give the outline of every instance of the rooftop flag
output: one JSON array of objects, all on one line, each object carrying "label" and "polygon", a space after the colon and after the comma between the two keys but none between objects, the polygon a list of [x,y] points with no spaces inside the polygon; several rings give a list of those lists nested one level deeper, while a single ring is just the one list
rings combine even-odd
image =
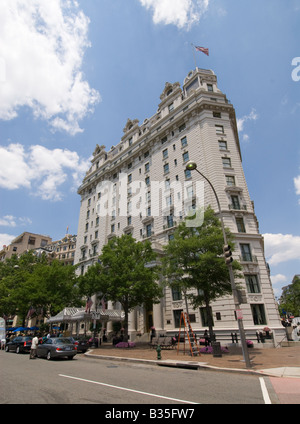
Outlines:
[{"label": "rooftop flag", "polygon": [[194,46],[197,51],[200,51],[204,53],[208,56],[209,56],[209,49],[204,47],[196,46]]}]

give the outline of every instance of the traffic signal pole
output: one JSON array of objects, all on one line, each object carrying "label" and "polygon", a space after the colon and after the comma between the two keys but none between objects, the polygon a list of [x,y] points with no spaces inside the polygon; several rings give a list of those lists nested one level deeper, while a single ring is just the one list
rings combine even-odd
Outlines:
[{"label": "traffic signal pole", "polygon": [[233,260],[231,256],[231,250],[228,244],[225,229],[223,217],[219,200],[216,192],[213,186],[209,180],[197,169],[197,165],[195,162],[189,161],[186,166],[186,170],[195,170],[208,182],[214,193],[218,206],[221,224],[224,242],[224,253],[225,261],[228,267],[229,273],[232,292],[234,301],[236,316],[238,323],[243,355],[245,363],[247,368],[251,368],[251,365],[246,340],[245,332],[243,322],[243,318],[238,297],[237,288],[235,283],[234,274],[232,266],[232,262]]}]

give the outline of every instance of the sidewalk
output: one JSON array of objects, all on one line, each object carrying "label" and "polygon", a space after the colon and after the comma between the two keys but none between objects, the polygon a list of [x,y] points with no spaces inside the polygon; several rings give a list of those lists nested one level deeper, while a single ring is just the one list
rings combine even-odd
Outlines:
[{"label": "sidewalk", "polygon": [[151,348],[146,344],[138,344],[133,348],[116,348],[111,344],[105,343],[99,348],[88,351],[85,355],[88,357],[98,357],[102,359],[119,360],[125,360],[133,362],[141,362],[151,364],[156,364],[162,366],[169,366],[189,368],[217,370],[221,371],[242,372],[258,374],[281,377],[291,377],[300,378],[300,347],[289,347],[261,349],[253,348],[249,350],[249,356],[251,364],[251,369],[246,369],[245,363],[241,352],[222,354],[222,357],[215,357],[211,354],[203,354],[193,357],[189,354],[188,348],[184,353],[182,346],[178,352],[177,348],[161,351],[161,359],[157,360],[157,353],[155,349]]}]

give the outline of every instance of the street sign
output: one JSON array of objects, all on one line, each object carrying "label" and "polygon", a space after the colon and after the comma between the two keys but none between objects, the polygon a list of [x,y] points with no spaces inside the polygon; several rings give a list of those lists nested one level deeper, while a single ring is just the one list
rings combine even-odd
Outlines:
[{"label": "street sign", "polygon": [[238,309],[240,310],[236,310],[236,313],[237,319],[243,319],[243,315],[242,310]]}]

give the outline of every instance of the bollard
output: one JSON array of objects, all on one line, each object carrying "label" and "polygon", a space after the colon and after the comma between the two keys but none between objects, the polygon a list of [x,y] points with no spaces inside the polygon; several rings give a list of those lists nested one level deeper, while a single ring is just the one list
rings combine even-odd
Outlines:
[{"label": "bollard", "polygon": [[161,349],[160,345],[158,345],[156,350],[157,354],[157,360],[161,360]]}]

